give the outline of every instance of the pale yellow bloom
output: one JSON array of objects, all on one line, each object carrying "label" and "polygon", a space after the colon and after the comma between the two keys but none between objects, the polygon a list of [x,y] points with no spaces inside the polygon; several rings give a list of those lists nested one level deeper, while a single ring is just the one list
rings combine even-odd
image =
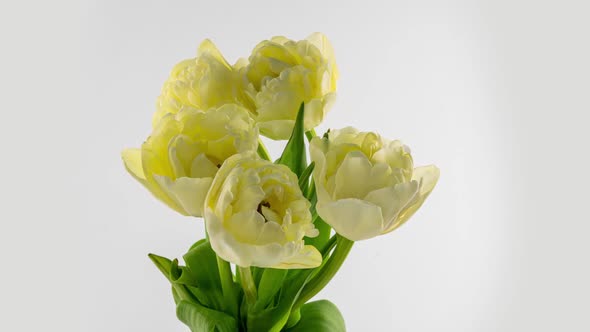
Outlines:
[{"label": "pale yellow bloom", "polygon": [[314,177],[318,197],[317,210],[319,215],[340,234],[349,239],[355,241],[371,238],[392,231],[408,220],[418,209],[433,189],[439,177],[439,169],[433,165],[413,168],[413,161],[409,149],[399,141],[389,141],[372,132],[359,132],[351,127],[330,131],[327,138],[314,138],[310,144],[311,159],[315,162]]},{"label": "pale yellow bloom", "polygon": [[258,132],[247,110],[235,104],[228,104],[218,108],[209,110],[205,112],[193,109],[184,109],[175,114],[169,114],[163,117],[154,129],[151,135],[140,149],[125,149],[122,155],[127,171],[159,199],[183,215],[202,216],[204,199],[219,167],[228,158],[237,153],[257,150]]},{"label": "pale yellow bloom", "polygon": [[221,53],[210,40],[204,40],[198,48],[197,57],[185,60],[176,65],[164,85],[156,104],[157,110],[153,117],[153,127],[157,125],[160,119],[169,113],[175,114],[184,109],[192,109],[205,110],[218,107],[228,103],[242,104],[245,99],[238,71],[229,65]]},{"label": "pale yellow bloom", "polygon": [[304,244],[303,236],[314,237],[319,233],[311,221],[310,203],[302,194],[295,174],[284,165],[278,165],[258,158],[254,152],[232,156],[223,165],[217,174],[205,201],[205,222],[212,248],[222,259],[243,267],[253,266],[286,269],[318,267],[322,261],[322,256],[314,246]]},{"label": "pale yellow bloom", "polygon": [[298,41],[293,41],[283,37],[274,37],[260,43],[256,46],[248,60],[248,65],[241,64],[246,83],[245,89],[255,107],[256,120],[262,134],[273,139],[280,140],[289,139],[300,104],[305,101],[305,114],[304,125],[306,130],[312,129],[322,122],[335,98],[336,84],[338,73],[332,46],[324,35],[319,33],[315,33],[305,39]]}]

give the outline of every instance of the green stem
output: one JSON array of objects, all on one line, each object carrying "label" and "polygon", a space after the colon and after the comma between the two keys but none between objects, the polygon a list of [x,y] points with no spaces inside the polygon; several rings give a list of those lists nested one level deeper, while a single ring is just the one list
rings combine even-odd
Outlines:
[{"label": "green stem", "polygon": [[333,252],[328,261],[309,283],[305,287],[293,307],[295,310],[304,304],[314,296],[326,286],[339,270],[350,251],[354,243],[354,241],[349,240],[337,234],[337,242],[336,247]]},{"label": "green stem", "polygon": [[235,290],[233,282],[233,275],[231,270],[230,263],[224,260],[217,256],[217,262],[219,274],[221,282],[222,290],[225,301],[226,306],[228,311],[234,315],[237,315],[238,307],[237,299],[235,294]]},{"label": "green stem", "polygon": [[264,159],[270,161],[272,161],[269,153],[266,147],[261,139],[259,137],[258,143],[258,147],[257,151],[259,156]]},{"label": "green stem", "polygon": [[326,258],[331,250],[334,246],[338,238],[338,235],[333,235],[328,241],[322,248],[321,251],[320,251],[324,259]]},{"label": "green stem", "polygon": [[307,136],[308,141],[311,141],[312,138],[317,136],[316,131],[315,133],[315,128],[314,128],[310,129],[311,130],[305,132],[306,138]]},{"label": "green stem", "polygon": [[256,301],[257,297],[257,293],[256,286],[252,277],[251,271],[249,267],[238,267],[240,274],[240,279],[248,305],[253,306]]}]

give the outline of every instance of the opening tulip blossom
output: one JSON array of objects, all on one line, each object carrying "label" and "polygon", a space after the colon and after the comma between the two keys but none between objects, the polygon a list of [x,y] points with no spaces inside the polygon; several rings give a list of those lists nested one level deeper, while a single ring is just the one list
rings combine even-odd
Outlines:
[{"label": "opening tulip blossom", "polygon": [[306,130],[310,130],[320,124],[331,107],[335,99],[336,83],[339,75],[332,46],[326,37],[320,33],[315,33],[303,40],[295,41],[282,37],[274,37],[258,44],[252,52],[246,64],[242,69],[247,86],[245,93],[249,96],[252,102],[261,134],[275,140],[283,140],[288,139],[293,129],[298,108],[301,102],[305,102],[305,113],[304,126]]},{"label": "opening tulip blossom", "polygon": [[240,152],[257,151],[258,134],[253,121],[246,110],[234,104],[227,104],[219,108],[202,111],[191,109],[184,109],[175,114],[169,113],[160,120],[150,136],[140,149],[125,149],[122,154],[126,168],[132,176],[142,184],[157,198],[183,215],[202,216],[204,199],[219,167],[229,157]]},{"label": "opening tulip blossom", "polygon": [[226,104],[244,105],[244,92],[239,88],[241,80],[236,69],[229,64],[211,40],[205,40],[200,44],[196,57],[182,61],[173,68],[169,77],[163,86],[156,103],[157,109],[153,116],[153,126],[156,127],[161,119],[168,114],[175,114],[184,109],[203,110],[220,107]]},{"label": "opening tulip blossom", "polygon": [[317,212],[336,232],[353,241],[368,239],[394,230],[408,220],[420,207],[433,189],[439,177],[439,169],[434,165],[414,168],[409,148],[397,140],[391,141],[371,132],[361,132],[351,127],[340,130],[332,130],[323,138],[315,137],[310,144],[311,159],[315,162],[314,177],[318,197]]},{"label": "opening tulip blossom", "polygon": [[215,178],[205,202],[205,220],[212,247],[221,258],[242,267],[252,266],[288,269],[318,267],[322,261],[321,255],[315,247],[304,244],[303,236],[314,237],[319,235],[312,222],[310,210],[311,203],[304,197],[298,185],[298,178],[287,166],[275,164],[248,154],[234,156],[226,161]]}]

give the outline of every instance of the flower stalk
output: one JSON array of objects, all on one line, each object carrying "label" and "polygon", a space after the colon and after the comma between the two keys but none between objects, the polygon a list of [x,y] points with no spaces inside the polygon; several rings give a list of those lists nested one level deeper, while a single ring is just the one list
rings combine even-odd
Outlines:
[{"label": "flower stalk", "polygon": [[327,262],[314,277],[304,288],[301,294],[293,306],[294,310],[296,310],[312,298],[327,285],[336,274],[342,265],[352,248],[354,241],[349,240],[339,235],[336,235],[336,247]]},{"label": "flower stalk", "polygon": [[257,297],[257,291],[256,286],[253,279],[250,267],[238,267],[240,274],[240,281],[245,294],[246,300],[249,306],[253,306],[256,301]]},{"label": "flower stalk", "polygon": [[230,263],[224,260],[217,256],[217,264],[221,283],[222,291],[224,298],[227,311],[235,315],[237,314],[238,310],[234,285],[233,280],[233,275],[231,269]]}]

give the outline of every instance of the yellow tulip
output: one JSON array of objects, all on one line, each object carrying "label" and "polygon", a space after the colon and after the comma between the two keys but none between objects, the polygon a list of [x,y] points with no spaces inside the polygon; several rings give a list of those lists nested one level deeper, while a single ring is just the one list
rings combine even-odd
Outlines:
[{"label": "yellow tulip", "polygon": [[414,168],[409,148],[398,141],[389,141],[372,132],[359,132],[351,127],[330,131],[327,137],[322,138],[316,137],[310,142],[310,157],[315,162],[314,177],[318,197],[317,212],[338,233],[351,240],[356,241],[371,238],[394,230],[408,220],[419,208],[433,189],[439,178],[439,169],[433,165]]},{"label": "yellow tulip", "polygon": [[283,37],[274,37],[258,44],[253,51],[247,63],[240,63],[242,75],[246,83],[244,88],[252,103],[261,134],[276,140],[284,140],[290,137],[300,103],[305,102],[305,114],[304,125],[306,130],[312,129],[322,122],[335,99],[336,83],[338,76],[338,72],[332,47],[328,40],[323,34],[315,33],[304,40],[293,41]]},{"label": "yellow tulip", "polygon": [[213,43],[207,39],[202,42],[198,49],[197,57],[185,60],[176,65],[164,85],[156,104],[157,110],[153,117],[153,127],[157,125],[162,117],[169,113],[175,114],[184,109],[191,109],[206,110],[230,103],[243,105],[245,100],[244,93],[241,87],[241,80],[239,76],[239,72],[229,65],[221,53]]},{"label": "yellow tulip", "polygon": [[219,168],[225,160],[237,153],[257,150],[258,132],[247,110],[235,104],[228,104],[205,112],[194,109],[184,109],[175,114],[168,114],[161,119],[150,136],[140,149],[125,149],[122,154],[127,171],[142,184],[156,197],[181,214],[202,217],[204,199]]},{"label": "yellow tulip", "polygon": [[314,237],[319,235],[311,220],[310,203],[302,194],[296,176],[288,167],[257,158],[256,153],[246,153],[231,157],[223,165],[217,174],[205,201],[205,222],[211,245],[218,256],[241,267],[256,266],[283,269],[311,268],[319,266],[322,261],[322,256],[314,246],[304,244],[303,236]]}]

